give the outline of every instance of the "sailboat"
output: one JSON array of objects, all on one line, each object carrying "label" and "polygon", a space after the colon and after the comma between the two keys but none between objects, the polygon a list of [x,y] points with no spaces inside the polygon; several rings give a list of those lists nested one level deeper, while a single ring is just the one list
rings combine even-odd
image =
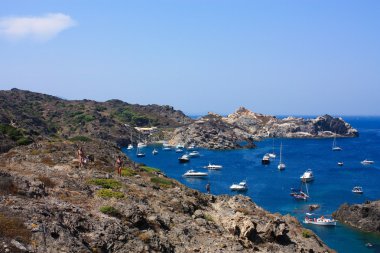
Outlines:
[{"label": "sailboat", "polygon": [[139,157],[145,157],[145,153],[140,150],[142,149],[138,147],[137,149],[136,156]]},{"label": "sailboat", "polygon": [[282,161],[282,143],[281,141],[280,150],[280,160],[278,166],[277,166],[279,170],[283,170],[287,167],[286,166]]},{"label": "sailboat", "polygon": [[131,143],[128,145],[127,150],[132,150],[133,149],[132,138],[132,133],[131,131],[131,135],[130,139]]},{"label": "sailboat", "polygon": [[276,155],[274,151],[274,138],[273,140],[273,152],[268,154],[270,158],[274,159],[275,157],[276,159]]},{"label": "sailboat", "polygon": [[[307,183],[303,182],[301,184],[301,188],[299,189],[297,189],[291,188],[291,192],[290,195],[297,200],[306,200],[310,197],[309,194],[308,190]],[[306,190],[306,194],[302,189],[302,184],[305,184]]]},{"label": "sailboat", "polygon": [[340,147],[336,145],[336,133],[334,136],[332,147],[332,151],[340,151],[343,149],[341,148]]}]

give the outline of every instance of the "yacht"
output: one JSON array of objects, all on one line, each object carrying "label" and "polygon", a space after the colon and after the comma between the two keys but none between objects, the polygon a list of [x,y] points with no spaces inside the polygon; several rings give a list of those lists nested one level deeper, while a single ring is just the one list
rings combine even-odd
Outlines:
[{"label": "yacht", "polygon": [[178,144],[177,146],[176,144],[176,149],[184,149],[184,145],[182,144]]},{"label": "yacht", "polygon": [[140,142],[139,142],[137,146],[139,148],[145,148],[147,146],[146,143]]},{"label": "yacht", "polygon": [[179,158],[178,159],[180,163],[186,163],[190,161],[190,159],[189,155],[185,154],[183,155]]},{"label": "yacht", "polygon": [[191,150],[195,150],[196,148],[197,147],[193,144],[192,144],[186,149]]},{"label": "yacht", "polygon": [[361,164],[366,165],[374,164],[374,161],[365,159],[366,160],[361,161]]},{"label": "yacht", "polygon": [[335,226],[336,224],[336,220],[332,218],[326,218],[323,216],[316,218],[308,217],[312,215],[312,214],[307,213],[307,215],[304,220],[304,223],[307,224],[311,224],[325,226]]},{"label": "yacht", "polygon": [[127,150],[132,150],[133,149],[133,145],[131,144],[129,144],[127,148]]},{"label": "yacht", "polygon": [[175,151],[177,153],[182,153],[183,151],[184,150],[180,148],[176,148]]},{"label": "yacht", "polygon": [[155,148],[152,152],[153,156],[154,155],[158,154],[158,152]]},{"label": "yacht", "polygon": [[304,172],[302,176],[300,177],[301,181],[305,182],[309,182],[314,180],[314,178],[313,173],[311,169],[308,169],[308,170]]},{"label": "yacht", "polygon": [[197,172],[193,170],[189,170],[182,176],[187,177],[207,177],[208,175],[208,173],[202,172]]},{"label": "yacht", "polygon": [[210,164],[204,167],[205,168],[206,168],[210,170],[218,170],[222,168],[223,166],[222,165],[218,165],[209,163]]},{"label": "yacht", "polygon": [[353,186],[352,192],[355,193],[359,194],[363,194],[363,190],[361,186],[355,186],[354,188]]},{"label": "yacht", "polygon": [[270,164],[270,158],[269,154],[265,154],[262,159],[262,164],[265,165]]},{"label": "yacht", "polygon": [[233,191],[247,191],[248,189],[248,188],[247,184],[245,180],[241,181],[239,184],[235,184],[235,183],[230,186],[230,189]]},{"label": "yacht", "polygon": [[165,143],[163,143],[163,150],[166,151],[170,151],[171,150],[171,146],[169,144]]},{"label": "yacht", "polygon": [[199,157],[200,155],[201,154],[197,151],[193,151],[189,153],[189,156],[192,157]]}]

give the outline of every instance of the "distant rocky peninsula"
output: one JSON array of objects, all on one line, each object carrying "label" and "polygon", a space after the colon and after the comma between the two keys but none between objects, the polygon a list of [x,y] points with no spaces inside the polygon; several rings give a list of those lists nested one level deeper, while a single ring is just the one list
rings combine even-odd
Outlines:
[{"label": "distant rocky peninsula", "polygon": [[335,118],[329,115],[320,116],[314,119],[309,119],[290,117],[282,119],[272,116],[255,113],[241,106],[237,111],[225,117],[214,113],[210,113],[190,124],[178,127],[174,132],[170,141],[172,143],[183,143],[186,145],[194,144],[205,148],[214,149],[235,149],[245,147],[254,147],[254,141],[264,138],[318,138],[345,137],[357,137],[359,134],[357,130],[353,128],[341,118]]},{"label": "distant rocky peninsula", "polygon": [[373,232],[380,233],[380,200],[375,201],[368,201],[367,203],[350,205],[346,203],[340,206],[338,210],[333,213],[333,217],[337,219],[342,222],[366,232]]}]

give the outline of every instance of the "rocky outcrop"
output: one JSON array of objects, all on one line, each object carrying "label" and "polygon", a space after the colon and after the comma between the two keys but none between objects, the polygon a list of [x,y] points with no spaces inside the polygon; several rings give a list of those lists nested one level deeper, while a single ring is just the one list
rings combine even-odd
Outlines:
[{"label": "rocky outcrop", "polygon": [[235,149],[245,147],[254,147],[253,138],[247,132],[224,121],[220,115],[213,113],[209,113],[209,114],[195,121],[194,123],[180,127],[175,130],[169,143],[174,144],[181,143],[187,146],[193,144],[200,147],[211,149],[222,149],[220,150]]},{"label": "rocky outcrop", "polygon": [[333,213],[333,217],[337,219],[342,222],[354,227],[366,232],[375,232],[380,233],[380,200],[374,201],[361,204],[356,204],[350,205],[346,203],[340,206],[338,210]]},{"label": "rocky outcrop", "polygon": [[[80,168],[75,155],[77,143],[62,141],[42,141],[26,146],[15,148],[8,152],[0,155],[0,252],[165,252],[332,252],[316,235],[309,231],[309,238],[302,237],[304,230],[295,218],[266,212],[245,196],[212,196],[189,189],[158,171],[132,163],[115,147],[109,143],[99,140],[81,143],[85,154],[94,158],[87,162],[85,168]],[[122,155],[126,162],[122,177],[115,176],[113,165],[116,155]]]},{"label": "rocky outcrop", "polygon": [[173,134],[170,141],[172,143],[183,143],[187,145],[195,144],[201,147],[213,149],[233,149],[245,147],[254,147],[253,140],[258,140],[264,138],[313,138],[350,137],[358,136],[358,131],[352,127],[341,118],[335,118],[329,115],[320,116],[314,119],[308,119],[289,117],[283,119],[279,119],[274,116],[266,115],[255,113],[243,107],[241,107],[235,112],[225,117],[212,113],[198,120],[191,124],[178,128]]}]

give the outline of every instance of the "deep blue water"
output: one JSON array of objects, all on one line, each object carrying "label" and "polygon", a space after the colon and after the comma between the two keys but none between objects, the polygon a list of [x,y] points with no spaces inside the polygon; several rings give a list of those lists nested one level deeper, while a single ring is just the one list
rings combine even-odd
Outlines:
[{"label": "deep blue water", "polygon": [[[228,189],[231,184],[246,179],[250,188],[245,194],[253,199],[259,205],[271,212],[278,212],[282,214],[290,214],[302,221],[309,204],[318,203],[321,207],[313,213],[324,215],[330,214],[345,202],[352,203],[362,203],[367,200],[380,200],[380,117],[344,117],[347,122],[360,131],[360,138],[337,138],[338,145],[344,149],[338,153],[331,150],[332,139],[275,139],[275,151],[278,157],[267,166],[261,165],[261,159],[264,154],[272,151],[272,139],[265,140],[257,143],[257,148],[249,150],[217,151],[198,149],[201,154],[200,158],[192,158],[188,164],[178,164],[179,155],[173,151],[163,151],[158,145],[159,154],[154,157],[151,153],[153,146],[145,148],[147,156],[143,158],[136,158],[135,150],[131,151],[124,150],[127,155],[135,161],[159,168],[169,176],[192,188],[205,192],[205,185],[210,181],[212,194],[235,194]],[[363,233],[342,224],[338,223],[336,227],[321,227],[310,225],[304,225],[319,236],[332,248],[340,252],[380,252],[380,236],[367,233]],[[291,188],[300,186],[300,177],[307,168],[312,168],[315,178],[314,182],[307,184],[311,198],[307,201],[295,201],[289,194]],[[209,179],[186,179],[181,176],[189,169],[208,171],[202,168],[210,162],[223,165],[223,169],[219,171],[209,171]],[[280,142],[283,142],[283,160],[287,166],[284,171],[277,170]],[[352,188],[357,185],[363,186],[364,195],[358,195],[351,192]],[[367,158],[376,161],[374,165],[364,166],[359,162]],[[364,245],[370,241],[374,247],[368,248]],[[337,166],[338,161],[344,161],[344,167]]]}]

